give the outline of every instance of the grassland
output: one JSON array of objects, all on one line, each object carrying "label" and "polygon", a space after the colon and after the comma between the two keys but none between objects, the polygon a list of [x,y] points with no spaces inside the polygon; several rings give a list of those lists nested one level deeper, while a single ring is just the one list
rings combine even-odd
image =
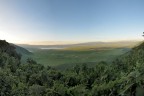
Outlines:
[{"label": "grassland", "polygon": [[128,48],[105,48],[101,49],[97,49],[81,50],[38,50],[33,52],[33,55],[30,56],[39,63],[44,65],[47,66],[47,65],[60,68],[66,68],[74,66],[76,64],[81,64],[86,63],[91,64],[88,66],[91,66],[101,61],[105,61],[110,62],[118,56],[122,55],[123,54],[129,50]]}]

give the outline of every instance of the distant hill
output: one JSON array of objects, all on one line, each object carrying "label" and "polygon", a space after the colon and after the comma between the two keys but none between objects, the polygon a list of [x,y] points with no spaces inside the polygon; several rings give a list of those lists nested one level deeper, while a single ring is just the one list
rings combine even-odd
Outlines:
[{"label": "distant hill", "polygon": [[125,48],[126,47],[131,48],[139,44],[141,42],[139,41],[120,41],[118,42],[89,42],[76,44],[72,44],[60,45],[33,45],[21,44],[17,45],[20,46],[29,50],[30,52],[32,48],[33,49],[50,48],[54,48],[54,49],[58,48],[71,49],[76,49],[80,47],[86,48],[84,47],[88,46],[94,48],[92,47],[96,48],[94,47],[99,48],[106,48],[110,47],[119,48]]}]

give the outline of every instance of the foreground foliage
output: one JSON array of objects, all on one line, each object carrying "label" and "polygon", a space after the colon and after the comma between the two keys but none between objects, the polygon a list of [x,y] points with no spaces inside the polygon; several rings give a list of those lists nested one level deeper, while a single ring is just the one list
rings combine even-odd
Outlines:
[{"label": "foreground foliage", "polygon": [[20,64],[21,55],[16,53],[15,48],[5,41],[0,41],[0,96],[144,96],[143,88],[144,86],[144,67],[143,65],[144,61],[143,56],[144,58],[144,43],[139,46],[132,49],[131,51],[117,59],[111,64],[107,64],[106,62],[101,62],[94,67],[92,68],[88,67],[86,63],[81,66],[77,65],[69,70],[64,71],[60,71],[50,67],[45,67],[31,59],[27,59],[27,63],[25,64]]}]

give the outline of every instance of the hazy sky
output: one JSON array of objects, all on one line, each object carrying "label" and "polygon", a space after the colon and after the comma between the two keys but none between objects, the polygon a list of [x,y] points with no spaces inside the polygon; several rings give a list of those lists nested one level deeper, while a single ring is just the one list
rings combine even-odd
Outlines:
[{"label": "hazy sky", "polygon": [[19,43],[23,43],[31,41],[87,41],[96,41],[127,40],[131,40],[142,39],[142,33],[144,30],[144,0],[0,0],[0,39],[5,39],[10,42]]}]

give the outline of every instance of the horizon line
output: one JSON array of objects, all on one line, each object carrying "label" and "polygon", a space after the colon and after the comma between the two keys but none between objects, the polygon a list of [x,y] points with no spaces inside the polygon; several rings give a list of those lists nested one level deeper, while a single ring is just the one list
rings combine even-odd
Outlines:
[{"label": "horizon line", "polygon": [[[14,43],[12,44],[23,45],[67,45],[76,44],[85,43],[98,42],[110,43],[113,42],[139,42],[144,40],[140,39],[133,39],[131,40],[103,40],[99,41],[101,40],[97,41],[30,41],[18,43]],[[10,43],[12,43],[11,41]]]}]

